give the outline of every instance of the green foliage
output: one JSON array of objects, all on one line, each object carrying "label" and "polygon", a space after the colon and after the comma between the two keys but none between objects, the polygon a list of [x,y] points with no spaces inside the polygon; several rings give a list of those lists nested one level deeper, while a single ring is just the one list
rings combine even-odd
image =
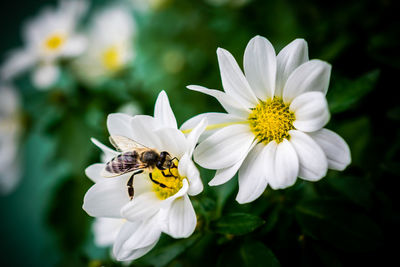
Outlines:
[{"label": "green foliage", "polygon": [[234,213],[225,215],[216,222],[214,226],[215,232],[222,234],[231,235],[242,235],[247,234],[253,231],[265,223],[262,219],[257,216],[251,214],[241,213]]},{"label": "green foliage", "polygon": [[245,242],[242,246],[240,250],[240,253],[244,263],[243,267],[244,266],[267,266],[276,267],[280,266],[279,262],[271,251],[271,250],[266,247],[263,243],[259,242],[255,241],[257,242]]},{"label": "green foliage", "polygon": [[336,79],[335,82],[329,92],[328,97],[329,107],[332,114],[339,113],[356,107],[357,102],[361,100],[363,96],[367,95],[370,91],[374,89],[376,83],[379,77],[379,70],[374,70],[354,80]]},{"label": "green foliage", "polygon": [[325,201],[318,199],[319,200],[309,201],[304,203],[300,203],[296,208],[296,218],[305,234],[315,239],[327,242],[340,250],[355,252],[366,252],[375,250],[382,245],[382,233],[379,227],[369,217],[353,208],[349,208],[339,202],[333,201]]}]

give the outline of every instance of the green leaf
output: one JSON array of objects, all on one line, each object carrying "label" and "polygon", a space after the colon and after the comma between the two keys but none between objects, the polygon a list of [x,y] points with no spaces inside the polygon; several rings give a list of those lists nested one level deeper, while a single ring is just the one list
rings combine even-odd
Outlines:
[{"label": "green leaf", "polygon": [[235,179],[231,179],[231,180],[224,184],[218,187],[216,192],[217,196],[216,203],[217,201],[217,210],[216,212],[218,215],[222,213],[224,207],[226,202],[228,199],[232,194],[237,187],[237,180]]},{"label": "green leaf", "polygon": [[350,120],[343,124],[337,129],[337,133],[345,139],[348,144],[350,148],[352,159],[352,165],[356,165],[364,169],[369,167],[365,165],[365,160],[370,154],[368,150],[370,147],[370,143],[372,139],[371,132],[372,132],[371,127],[370,119],[367,117],[362,117]]},{"label": "green leaf", "polygon": [[326,248],[320,244],[316,242],[314,242],[311,246],[310,253],[314,258],[316,254],[317,255],[322,264],[322,266],[331,267],[338,267],[343,266],[337,254],[333,251]]},{"label": "green leaf", "polygon": [[315,239],[324,241],[336,247],[341,250],[355,252],[367,252],[376,249],[382,245],[382,232],[376,223],[364,214],[354,209],[346,203],[323,200],[317,200],[309,201],[299,204],[296,208],[296,218],[302,229],[305,234]]},{"label": "green leaf", "polygon": [[164,240],[169,242],[163,242],[160,240],[159,244],[148,254],[136,262],[157,267],[165,266],[166,265],[177,257],[181,254],[188,248],[192,246],[200,237],[200,234],[195,234],[190,237],[185,239],[175,240],[171,238],[164,238]]},{"label": "green leaf", "polygon": [[262,233],[265,234],[273,230],[275,226],[276,226],[279,219],[280,214],[282,207],[280,204],[276,204],[274,208],[268,213],[267,212],[266,222],[262,229]]},{"label": "green leaf", "polygon": [[327,95],[330,110],[332,114],[342,112],[347,110],[355,106],[359,100],[367,94],[374,88],[377,81],[379,77],[379,70],[374,70],[352,81],[345,79],[337,79],[333,84]]},{"label": "green leaf", "polygon": [[243,260],[245,266],[254,267],[259,266],[277,267],[281,265],[271,250],[262,243],[257,241],[253,242],[245,242],[240,249],[240,254]]},{"label": "green leaf", "polygon": [[364,207],[368,207],[371,203],[371,194],[373,186],[369,180],[364,177],[348,176],[338,176],[336,177],[332,177],[326,180],[333,188],[344,195],[348,199],[356,204],[360,205]]},{"label": "green leaf", "polygon": [[224,216],[216,222],[214,226],[215,232],[223,234],[239,235],[243,235],[252,232],[260,226],[266,222],[259,217],[251,214],[241,213],[232,213]]}]

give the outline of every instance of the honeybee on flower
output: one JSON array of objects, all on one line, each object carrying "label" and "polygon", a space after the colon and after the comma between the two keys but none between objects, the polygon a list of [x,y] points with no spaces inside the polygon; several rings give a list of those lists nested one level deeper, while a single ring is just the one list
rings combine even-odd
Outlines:
[{"label": "honeybee on flower", "polygon": [[[124,114],[109,114],[107,125],[111,136],[121,136],[161,152],[166,151],[174,164],[166,168],[162,165],[153,169],[149,172],[137,173],[137,169],[132,169],[110,178],[104,176],[104,171],[113,159],[118,158],[122,153],[109,148],[95,140],[92,141],[104,151],[103,163],[93,164],[86,169],[86,175],[95,182],[86,194],[84,200],[83,208],[89,215],[100,218],[126,219],[114,240],[113,251],[116,260],[129,261],[138,258],[145,254],[155,246],[162,232],[176,238],[182,238],[190,236],[195,229],[197,220],[195,212],[189,197],[201,193],[203,187],[199,172],[191,159],[194,148],[200,135],[206,127],[206,120],[200,121],[186,137],[177,127],[177,123],[165,92],[161,92],[156,101],[154,117],[142,115],[131,116]],[[130,188],[135,192],[131,196]],[[130,182],[133,174],[135,178]]]}]

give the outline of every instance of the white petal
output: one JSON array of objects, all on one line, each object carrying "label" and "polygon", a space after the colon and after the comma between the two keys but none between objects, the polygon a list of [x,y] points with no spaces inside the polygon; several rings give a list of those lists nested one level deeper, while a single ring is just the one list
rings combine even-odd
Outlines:
[{"label": "white petal", "polygon": [[176,119],[170,105],[167,94],[166,95],[165,91],[161,91],[159,94],[155,104],[154,117],[156,121],[157,124],[163,127],[168,127],[177,129],[177,124]]},{"label": "white petal", "polygon": [[56,82],[59,76],[60,72],[59,67],[55,65],[51,64],[45,64],[37,66],[32,75],[32,79],[35,86],[39,89],[44,90],[42,89],[47,89]]},{"label": "white petal", "polygon": [[187,194],[189,189],[189,184],[187,179],[183,179],[182,182],[182,186],[180,190],[174,195],[162,201],[162,205],[161,209],[169,209],[170,205],[172,204],[174,200],[179,198]]},{"label": "white petal", "polygon": [[288,78],[283,91],[283,99],[285,103],[290,103],[295,97],[300,95],[305,92],[312,91],[318,91],[326,94],[329,84],[331,69],[331,65],[325,62],[318,60],[312,60],[303,64],[296,68]]},{"label": "white petal", "polygon": [[148,174],[146,173],[142,173],[144,174],[136,174],[134,178],[133,184],[134,190],[134,195],[137,196],[142,195],[140,194],[145,193],[149,192],[153,190],[153,183],[149,178]]},{"label": "white petal", "polygon": [[288,140],[284,139],[281,143],[277,144],[275,141],[271,142],[271,148],[268,153],[266,157],[266,161],[267,163],[265,167],[267,172],[267,179],[272,189],[282,189],[293,185],[295,182],[299,172],[299,161],[296,152],[293,147]]},{"label": "white petal", "polygon": [[219,169],[228,167],[233,165],[241,159],[246,154],[254,139],[254,134],[250,130],[248,125],[231,125],[233,126],[228,126],[218,131],[206,139],[198,145],[194,152],[194,158],[196,162],[204,168],[213,169]]},{"label": "white petal", "polygon": [[208,123],[207,118],[203,118],[190,132],[187,136],[187,146],[189,157],[191,157],[193,153],[195,147],[198,141],[200,136],[204,131],[206,128]]},{"label": "white petal", "polygon": [[325,154],[319,145],[308,135],[300,131],[294,130],[289,131],[290,138],[290,142],[293,146],[298,156],[300,165],[299,173],[299,177],[311,181],[316,181],[320,179],[326,175],[328,165],[327,160]]},{"label": "white petal", "polygon": [[308,55],[308,47],[307,42],[303,39],[296,39],[289,44],[280,51],[277,57],[277,72],[276,81],[275,96],[282,97],[282,92],[288,78],[293,71],[298,67],[309,60]]},{"label": "white petal", "polygon": [[187,194],[182,197],[178,198],[174,200],[169,209],[163,209],[159,215],[162,221],[161,225],[162,227],[162,231],[175,238],[186,238],[190,236],[195,230],[197,221],[195,211]]},{"label": "white petal", "polygon": [[133,117],[129,115],[121,113],[112,113],[114,114],[109,114],[107,120],[107,127],[110,134],[111,135],[118,135],[133,139],[131,123]]},{"label": "white petal", "polygon": [[260,99],[264,101],[273,97],[275,88],[275,81],[277,66],[275,50],[271,44],[266,38],[260,36],[256,36],[250,40],[246,48],[244,56],[244,69],[246,77],[256,96]]},{"label": "white petal", "polygon": [[152,218],[153,219],[148,220],[132,222],[126,222],[123,226],[116,239],[115,244],[113,248],[113,252],[117,260],[122,261],[134,260],[142,256],[152,249],[155,246],[159,239],[161,234],[161,230],[159,228],[156,224],[156,220]]},{"label": "white petal", "polygon": [[185,135],[179,130],[175,128],[163,128],[154,132],[158,137],[161,143],[157,148],[160,152],[162,151],[166,151],[170,153],[170,155],[174,157],[181,158],[186,151],[187,151],[188,147],[187,141]]},{"label": "white petal", "polygon": [[246,157],[247,157],[248,152],[255,146],[257,142],[255,141],[254,141],[247,151],[247,153],[244,153],[241,159],[233,165],[226,168],[220,169],[217,170],[215,175],[212,180],[208,183],[211,186],[215,186],[223,184],[227,182],[231,179],[232,179],[241,166]]},{"label": "white petal", "polygon": [[197,115],[184,122],[180,129],[186,134],[188,132],[190,133],[203,119],[207,119],[208,124],[205,130],[198,139],[201,141],[208,137],[216,131],[226,126],[234,124],[238,122],[242,122],[244,119],[234,115],[225,113],[215,113],[209,112],[211,113],[205,113]]},{"label": "white petal", "polygon": [[93,225],[94,239],[96,245],[101,246],[108,246],[113,245],[119,232],[126,221],[122,219],[118,219],[101,217],[100,218],[96,218]]},{"label": "white petal", "polygon": [[91,138],[91,140],[97,147],[101,149],[104,155],[102,156],[102,160],[103,162],[107,162],[109,161],[113,158],[119,154],[118,152],[106,146],[100,142],[96,139],[95,138]]},{"label": "white petal", "polygon": [[151,192],[146,192],[139,195],[135,194],[132,200],[121,209],[121,215],[130,221],[141,220],[145,220],[149,218],[159,211],[161,204],[161,200],[156,196],[154,192],[150,191]]},{"label": "white petal", "polygon": [[221,77],[224,90],[227,94],[233,97],[236,101],[240,103],[244,106],[248,108],[253,107],[259,103],[249,84],[244,75],[233,56],[226,50],[218,47],[217,51],[218,61],[220,69]]},{"label": "white petal", "polygon": [[83,53],[85,50],[87,46],[87,40],[85,36],[81,35],[77,35],[70,38],[68,40],[64,47],[63,46],[62,56],[67,57],[74,57],[79,55]]},{"label": "white petal", "polygon": [[248,203],[253,201],[259,197],[265,190],[267,183],[265,168],[265,150],[269,148],[263,144],[259,143],[252,149],[239,170],[239,191],[236,200],[241,204]]},{"label": "white petal", "polygon": [[7,80],[11,79],[22,72],[33,66],[37,60],[37,55],[31,51],[30,50],[20,49],[21,50],[17,50],[13,51],[8,55],[6,60],[1,67],[0,72],[1,77],[3,80]]},{"label": "white petal", "polygon": [[96,183],[105,179],[109,179],[102,176],[101,177],[101,173],[105,167],[105,164],[103,163],[96,163],[98,164],[93,164],[86,168],[85,171],[86,176]]},{"label": "white petal", "polygon": [[120,211],[125,204],[129,202],[129,197],[126,184],[128,179],[129,179],[129,175],[123,175],[98,182],[91,187],[86,193],[84,198],[83,209],[90,215],[94,217],[106,217],[121,218]]},{"label": "white petal", "polygon": [[147,147],[152,148],[160,148],[162,145],[161,141],[158,135],[154,133],[157,128],[154,118],[150,116],[142,115],[136,115],[131,121],[131,127],[132,131],[131,135],[133,140]]},{"label": "white petal", "polygon": [[320,129],[330,120],[330,115],[327,102],[324,94],[320,92],[307,92],[296,97],[292,102],[288,108],[295,113],[295,121],[293,122],[293,126],[302,131],[307,132],[312,132]]},{"label": "white petal", "polygon": [[199,171],[190,158],[189,154],[185,153],[179,161],[178,170],[181,176],[186,177],[188,178],[189,184],[188,194],[192,196],[196,195],[203,191],[203,186]]},{"label": "white petal", "polygon": [[330,130],[326,129],[322,129],[320,130],[309,134],[324,151],[328,161],[328,165],[330,169],[339,170],[344,170],[351,162],[351,155],[350,150],[347,144],[342,137]]},{"label": "white petal", "polygon": [[186,87],[191,90],[200,92],[212,96],[217,99],[217,100],[228,113],[244,118],[248,118],[249,111],[247,107],[241,104],[234,98],[226,93],[223,92],[218,90],[205,88],[205,87],[194,85],[190,85]]}]

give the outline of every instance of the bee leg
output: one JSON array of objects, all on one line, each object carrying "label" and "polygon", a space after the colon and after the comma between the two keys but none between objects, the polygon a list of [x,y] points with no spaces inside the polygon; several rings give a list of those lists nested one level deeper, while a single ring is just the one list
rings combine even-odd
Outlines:
[{"label": "bee leg", "polygon": [[152,182],[158,185],[163,188],[164,188],[168,187],[164,184],[157,181],[153,179],[152,174],[153,173],[149,173],[149,176]]},{"label": "bee leg", "polygon": [[179,162],[178,158],[176,157],[175,157],[171,159],[172,164],[173,165],[169,167],[172,168],[177,168],[178,166],[177,167],[173,161],[176,160]]},{"label": "bee leg", "polygon": [[134,176],[137,174],[139,174],[143,172],[143,170],[139,170],[141,171],[138,171],[132,174],[132,175],[128,181],[127,183],[129,198],[130,196],[130,200],[132,200],[134,195],[134,191],[133,184]]},{"label": "bee leg", "polygon": [[170,170],[169,168],[169,170],[170,174],[163,173],[165,172],[163,171],[162,170],[162,175],[165,177],[172,177],[177,178],[177,176],[173,175]]}]

